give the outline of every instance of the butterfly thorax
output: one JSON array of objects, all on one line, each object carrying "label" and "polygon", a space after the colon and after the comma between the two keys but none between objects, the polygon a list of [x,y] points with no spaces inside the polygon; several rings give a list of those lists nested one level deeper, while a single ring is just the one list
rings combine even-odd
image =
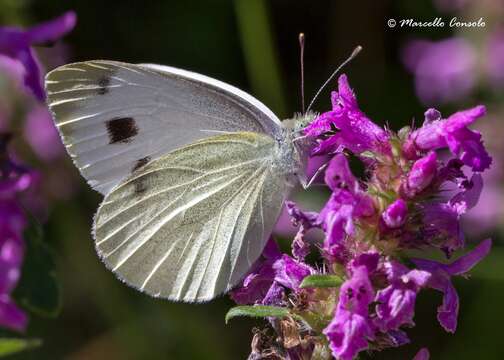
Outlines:
[{"label": "butterfly thorax", "polygon": [[311,112],[306,114],[296,114],[293,118],[284,120],[282,123],[281,133],[276,136],[277,144],[277,153],[275,165],[282,172],[289,175],[289,180],[293,185],[299,181],[303,185],[307,183],[306,171],[306,167],[310,149],[312,142],[308,137],[304,136],[303,130],[309,123],[315,119],[316,114]]}]

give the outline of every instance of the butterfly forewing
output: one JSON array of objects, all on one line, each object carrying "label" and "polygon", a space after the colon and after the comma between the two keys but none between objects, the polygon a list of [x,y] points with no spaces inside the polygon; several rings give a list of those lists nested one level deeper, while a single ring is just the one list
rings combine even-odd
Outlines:
[{"label": "butterfly forewing", "polygon": [[176,150],[138,169],[108,194],[100,207],[95,220],[95,237],[97,250],[106,265],[127,283],[152,295],[174,300],[193,301],[206,301],[228,290],[240,280],[260,254],[276,220],[289,189],[285,174],[279,173],[274,165],[275,141],[270,137],[259,133],[241,132],[204,139]]},{"label": "butterfly forewing", "polygon": [[270,134],[275,133],[281,125],[277,117],[260,102],[244,92],[229,85],[202,75],[174,68],[155,65],[135,65],[110,61],[90,61],[61,66],[46,76],[46,87],[49,105],[68,151],[83,175],[92,187],[104,194],[142,165],[188,143],[225,132],[248,131]]}]

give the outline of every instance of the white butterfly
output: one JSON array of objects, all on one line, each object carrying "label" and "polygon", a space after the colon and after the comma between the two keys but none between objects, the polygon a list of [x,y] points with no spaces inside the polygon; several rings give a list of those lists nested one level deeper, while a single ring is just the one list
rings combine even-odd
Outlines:
[{"label": "white butterfly", "polygon": [[93,188],[105,195],[94,220],[94,235],[97,252],[108,268],[129,285],[154,296],[191,302],[209,300],[235,286],[259,257],[277,219],[284,201],[297,181],[306,184],[304,171],[307,152],[306,140],[295,139],[300,129],[315,117],[311,114],[282,122],[264,105],[250,95],[230,85],[202,75],[170,67],[146,64],[136,65],[110,61],[89,61],[62,66],[46,75],[46,87],[49,106],[68,152],[83,175]]}]

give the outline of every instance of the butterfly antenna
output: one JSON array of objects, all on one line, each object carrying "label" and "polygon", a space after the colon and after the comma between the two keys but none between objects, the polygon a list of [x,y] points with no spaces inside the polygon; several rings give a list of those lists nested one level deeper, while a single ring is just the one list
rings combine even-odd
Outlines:
[{"label": "butterfly antenna", "polygon": [[348,63],[355,58],[362,49],[362,47],[361,46],[357,46],[353,51],[349,57],[335,70],[323,85],[322,85],[313,98],[308,107],[307,112],[310,111],[311,108],[318,97],[323,90],[330,82],[339,71]]},{"label": "butterfly antenna", "polygon": [[320,174],[322,172],[328,167],[329,163],[330,162],[326,162],[326,163],[322,165],[317,169],[315,173],[308,182],[305,186],[305,189],[310,187],[316,179]]},{"label": "butterfly antenna", "polygon": [[305,104],[304,83],[304,55],[305,37],[304,33],[300,33],[298,38],[299,42],[300,50],[300,73],[301,85],[300,83],[301,89],[301,98],[302,112],[304,115],[305,111]]}]

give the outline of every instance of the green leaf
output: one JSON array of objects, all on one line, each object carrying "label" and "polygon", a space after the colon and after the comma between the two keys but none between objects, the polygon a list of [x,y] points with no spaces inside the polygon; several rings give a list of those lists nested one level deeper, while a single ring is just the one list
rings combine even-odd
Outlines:
[{"label": "green leaf", "polygon": [[297,318],[298,316],[290,313],[288,309],[280,307],[272,306],[255,305],[253,306],[238,306],[231,308],[228,312],[225,317],[225,321],[227,324],[229,320],[235,317],[245,316],[250,317],[262,317],[260,318],[269,317],[284,318],[290,316]]},{"label": "green leaf", "polygon": [[38,339],[32,339],[10,338],[0,338],[0,357],[2,357],[33,348],[40,346],[42,342]]},{"label": "green leaf", "polygon": [[42,238],[42,231],[40,225],[33,222],[25,232],[24,237],[26,245],[25,259],[22,268],[22,272],[20,280],[13,294],[18,304],[30,311],[38,315],[50,317],[58,316],[61,306],[60,290],[55,273],[55,265],[51,250]]},{"label": "green leaf", "polygon": [[305,277],[302,282],[300,286],[302,288],[328,288],[339,287],[343,283],[343,279],[336,275],[310,275]]}]

